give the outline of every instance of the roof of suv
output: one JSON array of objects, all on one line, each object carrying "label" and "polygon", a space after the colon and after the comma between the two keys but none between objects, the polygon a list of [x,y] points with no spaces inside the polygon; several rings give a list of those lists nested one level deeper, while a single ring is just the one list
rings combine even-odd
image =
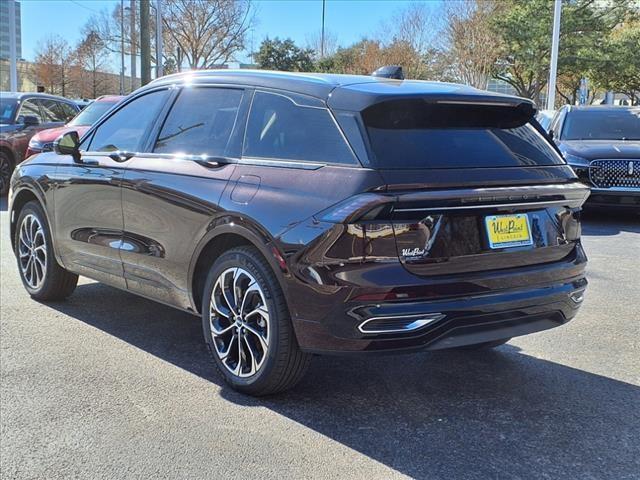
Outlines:
[{"label": "roof of suv", "polygon": [[610,111],[636,110],[640,110],[639,106],[620,105],[616,105],[606,104],[604,105],[566,105],[567,111],[603,111],[601,112]]},{"label": "roof of suv", "polygon": [[25,97],[38,98],[53,99],[62,101],[73,104],[73,101],[64,97],[42,93],[30,92],[9,92],[1,91],[0,96],[4,98],[8,98],[20,100]]},{"label": "roof of suv", "polygon": [[411,80],[397,80],[361,75],[350,75],[315,73],[302,73],[242,69],[238,70],[197,70],[166,76],[153,81],[150,85],[154,86],[178,83],[185,84],[214,83],[244,85],[276,89],[312,96],[324,100],[333,108],[359,111],[375,103],[390,99],[428,97],[441,101],[452,100],[471,102],[505,103],[510,105],[533,104],[530,100],[479,90],[469,86],[451,83]]}]

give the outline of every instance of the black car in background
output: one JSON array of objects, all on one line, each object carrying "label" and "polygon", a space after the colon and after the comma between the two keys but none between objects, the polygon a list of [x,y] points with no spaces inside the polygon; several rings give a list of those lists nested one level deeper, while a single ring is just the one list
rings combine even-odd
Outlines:
[{"label": "black car in background", "polygon": [[640,107],[606,106],[564,106],[556,114],[550,126],[550,133],[569,164],[583,182],[591,187],[591,194],[586,205],[596,207],[606,207],[614,211],[624,210],[640,212]]},{"label": "black car in background", "polygon": [[534,120],[535,108],[528,100],[485,92],[460,85],[352,76],[226,70],[194,72],[164,77],[135,92],[89,129],[80,142],[75,132],[67,132],[55,143],[55,152],[38,154],[19,166],[12,179],[11,236],[22,281],[32,297],[41,300],[63,299],[73,292],[79,274],[201,316],[205,340],[222,375],[235,389],[257,395],[288,389],[303,376],[312,353],[361,354],[431,349],[495,347],[511,338],[561,325],[575,316],[584,296],[586,258],[580,242],[580,209],[588,194]]},{"label": "black car in background", "polygon": [[36,93],[26,93],[0,92],[0,195],[6,195],[9,187],[9,181],[14,167],[24,160],[26,151],[30,140],[35,134],[43,130],[62,126],[76,116],[80,109],[75,103],[62,97]]}]

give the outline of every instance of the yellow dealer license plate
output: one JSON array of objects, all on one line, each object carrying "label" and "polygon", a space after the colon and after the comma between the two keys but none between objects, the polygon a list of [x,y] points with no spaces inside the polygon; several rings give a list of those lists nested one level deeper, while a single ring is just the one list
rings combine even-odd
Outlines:
[{"label": "yellow dealer license plate", "polygon": [[531,245],[532,241],[529,220],[527,214],[516,214],[512,215],[505,215],[489,216],[485,217],[485,222],[488,234],[489,245],[493,249]]}]

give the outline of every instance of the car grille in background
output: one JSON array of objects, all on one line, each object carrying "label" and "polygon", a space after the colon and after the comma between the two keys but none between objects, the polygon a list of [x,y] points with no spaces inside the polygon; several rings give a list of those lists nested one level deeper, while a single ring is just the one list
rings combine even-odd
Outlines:
[{"label": "car grille in background", "polygon": [[598,188],[610,188],[614,187],[623,188],[640,188],[640,159],[614,159],[608,160],[604,159],[602,160],[595,160],[590,163],[589,174],[591,182]]}]

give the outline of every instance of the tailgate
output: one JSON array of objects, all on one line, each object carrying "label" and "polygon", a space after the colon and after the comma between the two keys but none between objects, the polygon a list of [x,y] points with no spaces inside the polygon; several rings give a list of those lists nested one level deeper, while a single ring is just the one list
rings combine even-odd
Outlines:
[{"label": "tailgate", "polygon": [[572,184],[398,192],[390,213],[399,259],[408,270],[417,275],[442,275],[510,268],[558,261],[572,252],[580,238],[579,212],[590,191],[580,183]]}]

